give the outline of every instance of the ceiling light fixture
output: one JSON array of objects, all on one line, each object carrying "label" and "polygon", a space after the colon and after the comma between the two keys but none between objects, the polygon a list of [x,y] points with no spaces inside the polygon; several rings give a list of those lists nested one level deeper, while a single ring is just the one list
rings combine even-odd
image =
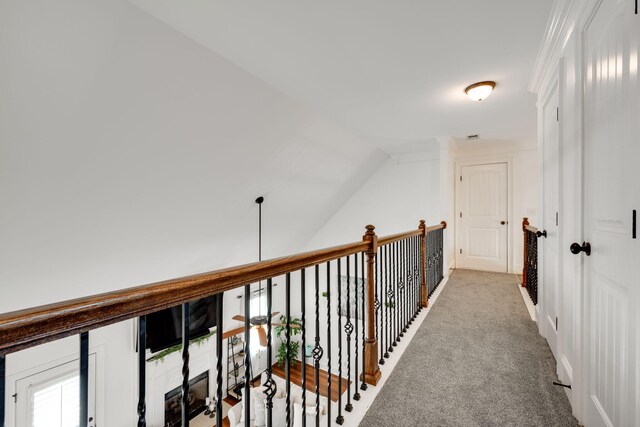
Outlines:
[{"label": "ceiling light fixture", "polygon": [[472,101],[481,101],[487,98],[492,92],[496,85],[496,83],[492,81],[485,81],[473,84],[467,87],[464,91],[469,97]]}]

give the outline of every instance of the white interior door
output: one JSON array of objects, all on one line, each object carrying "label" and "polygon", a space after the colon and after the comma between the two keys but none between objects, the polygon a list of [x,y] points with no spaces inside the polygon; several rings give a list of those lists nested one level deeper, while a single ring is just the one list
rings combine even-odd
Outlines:
[{"label": "white interior door", "polygon": [[[75,360],[34,374],[16,381],[16,427],[74,427],[79,425],[80,387],[79,360]],[[89,365],[89,405],[90,427],[95,425],[95,416],[96,354],[90,354]]]},{"label": "white interior door", "polygon": [[640,91],[638,78],[640,31],[640,15],[634,15],[634,2],[630,0],[604,0],[586,29],[585,48],[586,55],[584,176],[585,218],[585,240],[591,244],[591,256],[579,255],[583,260],[585,281],[584,330],[586,387],[585,394],[585,423],[589,426],[640,426],[640,380],[639,376],[640,354],[638,350],[640,337],[638,288],[640,284],[640,241],[633,236],[633,210],[640,210]]},{"label": "white interior door", "polygon": [[543,191],[542,222],[539,226],[547,232],[547,238],[539,239],[538,244],[541,253],[539,295],[542,305],[543,319],[542,332],[547,339],[552,352],[557,360],[557,347],[559,276],[559,253],[558,249],[559,241],[559,191],[560,161],[558,123],[558,92],[557,85],[543,107],[543,142],[542,146],[543,166],[542,177]]},{"label": "white interior door", "polygon": [[460,234],[457,264],[459,268],[501,272],[508,272],[508,225],[508,192],[507,163],[498,163],[480,165],[462,166],[460,179],[458,183],[460,208],[458,213]]}]

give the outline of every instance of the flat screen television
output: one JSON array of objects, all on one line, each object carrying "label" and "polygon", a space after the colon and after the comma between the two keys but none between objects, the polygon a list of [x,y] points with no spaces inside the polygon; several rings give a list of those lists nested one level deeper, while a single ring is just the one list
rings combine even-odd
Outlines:
[{"label": "flat screen television", "polygon": [[[147,315],[147,348],[153,352],[157,352],[181,343],[182,339],[182,306],[177,306]],[[213,327],[216,326],[216,295],[205,298],[190,303],[190,339],[194,339],[208,334]]]}]

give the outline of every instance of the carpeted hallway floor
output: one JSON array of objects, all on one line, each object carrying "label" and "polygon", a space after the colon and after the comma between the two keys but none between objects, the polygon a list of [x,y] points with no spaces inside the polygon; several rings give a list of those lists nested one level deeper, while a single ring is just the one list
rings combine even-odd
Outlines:
[{"label": "carpeted hallway floor", "polygon": [[530,318],[516,284],[518,276],[466,270],[455,270],[450,279],[360,425],[364,427],[379,426],[577,426],[564,390],[552,384],[557,378],[554,358],[545,340],[539,335],[536,325]]}]

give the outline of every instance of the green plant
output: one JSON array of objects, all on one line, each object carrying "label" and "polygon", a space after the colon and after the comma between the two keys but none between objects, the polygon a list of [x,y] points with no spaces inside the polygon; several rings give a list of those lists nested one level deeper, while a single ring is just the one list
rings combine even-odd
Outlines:
[{"label": "green plant", "polygon": [[[175,352],[182,350],[182,344],[178,344],[161,351],[147,360],[149,362],[153,361],[157,363],[159,362],[163,362],[165,357]],[[193,344],[202,345],[207,341],[216,333],[216,329],[213,329],[209,334],[190,340],[190,345],[195,345]]]},{"label": "green plant", "polygon": [[[286,360],[287,355],[286,334],[286,317],[283,315],[280,316],[280,323],[283,325],[275,327],[276,335],[280,340],[280,345],[278,349],[277,358],[278,366],[282,367]],[[300,346],[300,342],[292,340],[289,345],[289,359],[292,366],[294,366],[297,361]],[[290,327],[289,329],[291,337],[301,333],[301,320],[297,318],[290,318],[289,321]]]}]

